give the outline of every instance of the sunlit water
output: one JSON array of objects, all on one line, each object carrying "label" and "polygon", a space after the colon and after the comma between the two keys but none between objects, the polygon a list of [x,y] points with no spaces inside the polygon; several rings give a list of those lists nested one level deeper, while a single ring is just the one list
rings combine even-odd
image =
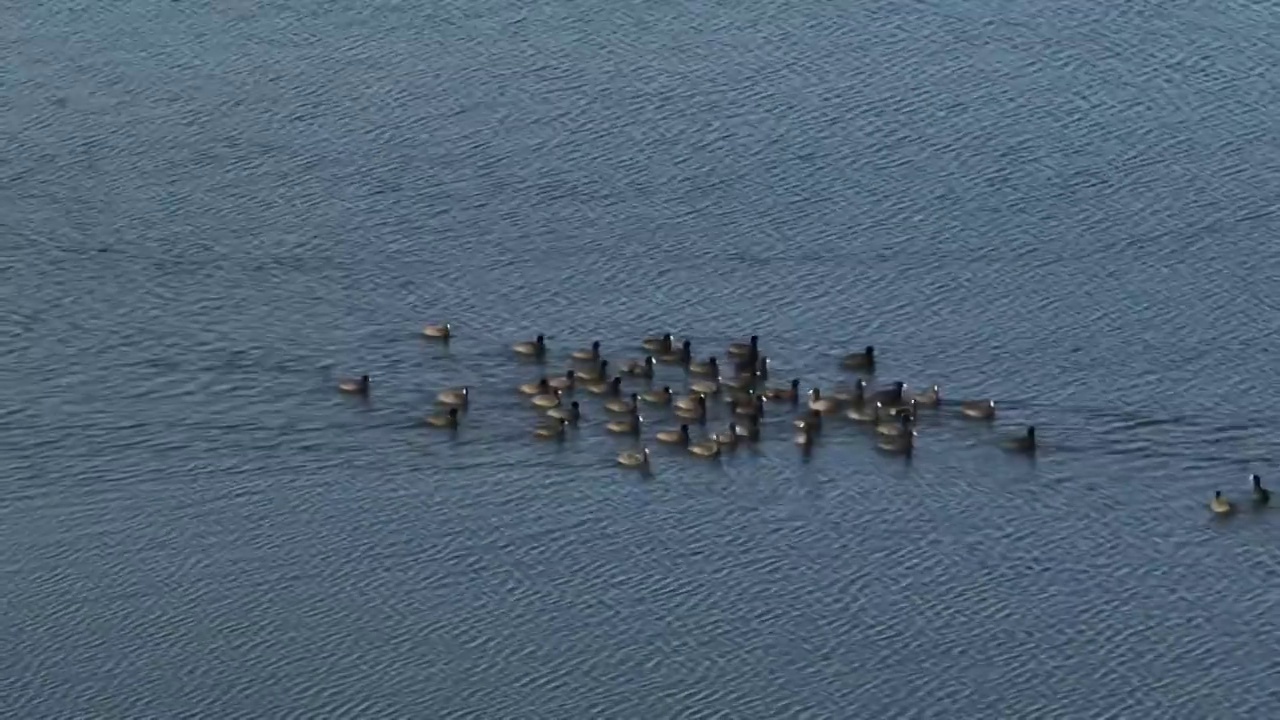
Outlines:
[{"label": "sunlit water", "polygon": [[[1270,4],[1250,2],[699,3],[57,2],[0,8],[0,43],[9,47],[0,100],[0,412],[0,715],[18,717],[340,716],[471,717],[1274,717],[1280,639],[1274,626],[1280,513],[1251,511],[1217,522],[1205,505],[1215,488],[1245,501],[1250,471],[1277,485],[1276,278],[1280,267],[1275,90],[1280,79],[1280,20]],[[618,470],[597,398],[563,446],[530,438],[535,415],[513,391],[540,371],[511,357],[510,342],[548,333],[554,371],[595,338],[611,359],[639,358],[638,338],[667,328],[690,337],[701,356],[758,331],[778,383],[833,388],[840,354],[873,342],[881,358],[877,380],[940,385],[950,399],[994,397],[1002,414],[991,428],[945,412],[924,417],[912,461],[882,454],[851,423],[832,421],[807,463],[791,442],[790,411],[770,414],[761,448],[708,463],[653,445],[654,477]],[[475,403],[457,436],[416,426],[439,388],[472,385]],[[1043,445],[1035,461],[1002,452],[996,439],[1035,422]],[[334,392],[338,376],[373,374],[367,404]],[[447,348],[420,340],[421,325],[450,320],[459,335]],[[676,421],[653,411],[648,434]],[[658,385],[685,380],[664,367]]]}]

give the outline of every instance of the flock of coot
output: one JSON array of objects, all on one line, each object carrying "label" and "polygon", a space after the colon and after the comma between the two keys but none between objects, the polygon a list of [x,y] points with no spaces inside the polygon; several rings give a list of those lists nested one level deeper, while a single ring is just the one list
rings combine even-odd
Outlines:
[{"label": "flock of coot", "polygon": [[[643,357],[611,360],[602,356],[600,341],[570,353],[567,367],[513,389],[525,396],[537,419],[530,432],[535,440],[562,440],[583,416],[583,398],[597,396],[601,410],[610,418],[604,425],[606,432],[635,439],[634,447],[617,454],[618,465],[648,471],[651,457],[645,438],[686,451],[691,457],[714,460],[740,446],[760,441],[764,416],[782,412],[793,414],[794,442],[805,452],[811,450],[830,419],[842,418],[871,435],[878,450],[907,456],[913,452],[921,411],[941,411],[944,402],[938,385],[914,393],[900,380],[875,388],[866,381],[875,375],[876,357],[873,346],[843,356],[839,366],[851,374],[851,381],[826,393],[816,387],[802,393],[800,379],[769,385],[769,360],[761,351],[758,336],[729,344],[723,356],[695,357],[690,340],[678,341],[670,333],[643,339],[638,345]],[[449,430],[459,428],[471,403],[470,387],[442,389],[436,396],[437,411],[423,419],[425,426]],[[513,344],[511,350],[521,360],[545,366],[549,353],[544,335]],[[995,401],[989,399],[954,402],[960,416],[975,421],[992,421],[996,415]],[[1000,442],[1007,451],[1033,455],[1038,447],[1034,425]],[[340,391],[367,397],[372,386],[369,375],[339,382]],[[425,326],[422,337],[447,344],[455,335],[450,324]],[[1266,505],[1271,497],[1256,474],[1251,476],[1254,504]],[[1209,505],[1215,514],[1231,514],[1235,507],[1218,491]],[[670,427],[648,434],[646,416],[671,417]],[[680,382],[660,381],[662,365],[670,367]],[[726,424],[720,431],[706,429],[711,416],[720,416]]]}]

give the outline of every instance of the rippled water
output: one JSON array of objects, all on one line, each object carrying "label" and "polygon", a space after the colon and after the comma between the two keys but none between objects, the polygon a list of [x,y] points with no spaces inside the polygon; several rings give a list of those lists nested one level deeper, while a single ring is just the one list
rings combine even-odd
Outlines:
[{"label": "rippled water", "polygon": [[[517,717],[1272,717],[1280,513],[1252,512],[1213,522],[1204,503],[1216,487],[1244,500],[1250,471],[1276,484],[1276,328],[1279,15],[1260,2],[771,3],[257,2],[56,2],[0,8],[0,43],[15,50],[5,64],[0,165],[0,492],[0,714],[17,717],[358,715]],[[538,375],[505,351],[511,340],[549,333],[557,370],[568,351],[600,338],[609,357],[638,357],[635,339],[670,327],[705,353],[758,331],[779,379],[831,388],[840,352],[875,343],[882,379],[941,384],[949,397],[995,397],[1003,414],[993,430],[946,415],[925,421],[912,462],[876,453],[864,435],[836,422],[807,463],[795,452],[785,414],[770,419],[762,448],[709,464],[655,448],[653,479],[618,471],[594,400],[582,429],[562,446],[535,443],[513,387]],[[441,386],[472,384],[476,403],[456,438],[414,426]],[[1001,453],[993,438],[1033,421],[1044,445],[1035,462]],[[336,395],[334,379],[367,370],[375,379],[368,404]],[[447,349],[415,337],[422,323],[450,320],[459,334]]]}]

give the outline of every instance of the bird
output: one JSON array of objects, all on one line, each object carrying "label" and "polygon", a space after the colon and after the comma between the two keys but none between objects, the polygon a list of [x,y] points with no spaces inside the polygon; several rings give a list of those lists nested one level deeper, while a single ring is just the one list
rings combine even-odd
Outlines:
[{"label": "bird", "polygon": [[600,351],[601,343],[598,341],[593,341],[589,349],[582,349],[574,351],[571,356],[574,360],[585,361],[595,361],[600,359]]},{"label": "bird", "polygon": [[593,368],[585,368],[577,372],[577,375],[580,379],[592,382],[602,381],[608,377],[608,373],[609,361],[605,359],[600,359],[597,365]]},{"label": "bird", "polygon": [[1030,453],[1034,453],[1037,448],[1036,434],[1035,427],[1032,425],[1027,427],[1024,434],[1004,440],[1004,447],[1008,450],[1015,452]]},{"label": "bird", "polygon": [[719,377],[719,367],[717,357],[713,355],[708,358],[706,362],[688,361],[687,367],[689,374],[715,377]]},{"label": "bird", "polygon": [[867,345],[863,352],[849,354],[844,357],[841,364],[844,368],[852,370],[874,370],[875,366],[874,346]]},{"label": "bird", "polygon": [[1223,496],[1220,491],[1215,491],[1213,499],[1210,502],[1210,508],[1213,513],[1220,515],[1225,515],[1230,514],[1233,510],[1231,503]]},{"label": "bird", "polygon": [[561,418],[557,418],[553,424],[547,425],[541,425],[535,428],[533,432],[533,436],[538,439],[563,439],[566,433],[567,421]]},{"label": "bird", "polygon": [[570,423],[577,423],[581,416],[580,404],[577,400],[573,400],[567,408],[562,405],[552,408],[547,411],[547,416],[560,419]]},{"label": "bird", "polygon": [[646,338],[642,341],[641,346],[649,352],[657,354],[664,354],[672,352],[674,340],[671,333],[664,333],[664,335]]},{"label": "bird", "polygon": [[799,392],[800,380],[796,378],[791,381],[789,386],[785,388],[770,388],[765,391],[765,397],[771,400],[786,401],[796,404],[799,398]]},{"label": "bird", "polygon": [[814,410],[823,413],[829,413],[834,412],[839,409],[839,404],[835,399],[822,398],[819,389],[815,387],[809,391],[810,399],[807,405]]},{"label": "bird", "polygon": [[694,396],[694,403],[693,407],[679,407],[675,410],[675,414],[682,418],[696,421],[700,423],[706,422],[707,414],[707,409],[706,396],[699,394]]},{"label": "bird", "polygon": [[533,383],[527,383],[520,385],[518,389],[522,394],[529,395],[536,395],[549,394],[553,389],[545,376]]},{"label": "bird", "polygon": [[632,450],[622,451],[617,457],[618,464],[629,468],[649,468],[649,451],[646,447],[638,451]]},{"label": "bird", "polygon": [[696,410],[699,406],[699,402],[705,402],[705,396],[701,393],[695,391],[684,397],[680,397],[673,400],[672,405],[677,410]]},{"label": "bird", "polygon": [[720,444],[731,447],[736,446],[739,442],[740,437],[737,424],[734,422],[729,422],[726,432],[717,433],[713,438]]},{"label": "bird", "polygon": [[756,335],[752,335],[747,343],[737,342],[730,343],[728,347],[728,355],[740,358],[751,358],[758,357],[758,351],[759,337]]},{"label": "bird", "polygon": [[990,400],[981,400],[977,401],[968,401],[961,404],[961,413],[966,417],[971,419],[988,420],[994,419],[996,413],[994,401]]},{"label": "bird", "polygon": [[718,393],[720,389],[720,382],[713,380],[697,380],[690,383],[690,391],[705,395],[712,395]]},{"label": "bird", "polygon": [[577,373],[574,369],[567,369],[563,376],[550,379],[548,383],[553,389],[564,391],[572,390],[576,387]]},{"label": "bird", "polygon": [[422,331],[422,335],[428,339],[432,339],[446,341],[451,338],[451,325],[447,322],[442,325],[426,325]]},{"label": "bird", "polygon": [[512,347],[512,350],[519,355],[537,358],[540,359],[545,358],[546,352],[545,336],[539,333],[533,341],[523,341],[515,343]]},{"label": "bird", "polygon": [[606,411],[614,413],[637,413],[639,396],[633,392],[630,395],[629,401],[625,401],[620,398],[615,398],[608,401],[604,404]]},{"label": "bird", "polygon": [[677,351],[669,351],[658,356],[658,361],[668,364],[679,364],[686,365],[690,363],[692,359],[691,341],[687,339],[682,341],[681,348]]},{"label": "bird", "polygon": [[357,379],[345,379],[339,382],[338,387],[340,392],[365,396],[369,394],[370,384],[370,377],[366,374]]},{"label": "bird", "polygon": [[663,430],[656,433],[656,438],[658,441],[670,444],[680,444],[687,447],[690,443],[689,426],[683,423],[678,430]]},{"label": "bird", "polygon": [[655,362],[652,355],[648,355],[642,360],[636,360],[628,361],[621,369],[622,374],[633,377],[649,378],[653,378],[655,373],[654,366]]},{"label": "bird", "polygon": [[613,397],[619,397],[621,394],[621,388],[623,380],[622,376],[615,376],[610,382],[606,383],[601,382],[588,384],[586,388],[589,393],[600,395],[607,395]]},{"label": "bird", "polygon": [[941,395],[939,386],[935,384],[928,389],[913,395],[912,399],[916,401],[921,405],[928,407],[937,407],[941,402]]},{"label": "bird", "polygon": [[1251,474],[1252,490],[1252,496],[1254,504],[1260,506],[1265,506],[1269,504],[1270,496],[1270,491],[1262,486],[1260,476],[1256,474]]},{"label": "bird", "polygon": [[893,454],[909,455],[913,454],[915,433],[911,432],[904,435],[898,436],[879,436],[877,443],[877,448],[885,452]]},{"label": "bird", "polygon": [[908,415],[900,415],[895,419],[891,419],[879,422],[875,427],[877,434],[881,436],[898,437],[909,435],[912,431],[912,418]]},{"label": "bird", "polygon": [[436,400],[438,404],[461,407],[469,407],[469,389],[466,385],[462,387],[444,390],[438,393]]},{"label": "bird", "polygon": [[697,457],[711,459],[719,457],[721,452],[721,445],[713,438],[706,441],[694,444],[690,444],[687,449],[690,453]]},{"label": "bird", "polygon": [[875,423],[879,421],[883,405],[877,401],[873,406],[868,407],[864,404],[851,406],[845,412],[846,417],[857,422],[868,423]]},{"label": "bird", "polygon": [[626,420],[617,420],[608,422],[605,426],[607,431],[617,434],[627,434],[639,437],[644,418],[638,414],[632,414],[630,418]]},{"label": "bird", "polygon": [[640,399],[647,403],[655,405],[665,406],[671,403],[673,396],[672,390],[669,386],[665,386],[660,390],[647,392],[640,396]]},{"label": "bird", "polygon": [[542,408],[550,408],[558,406],[561,402],[562,395],[560,389],[553,389],[550,393],[538,395],[532,398],[531,402],[536,406]]},{"label": "bird", "polygon": [[429,416],[424,420],[429,427],[454,429],[458,427],[459,408],[451,406],[445,414],[434,414]]}]

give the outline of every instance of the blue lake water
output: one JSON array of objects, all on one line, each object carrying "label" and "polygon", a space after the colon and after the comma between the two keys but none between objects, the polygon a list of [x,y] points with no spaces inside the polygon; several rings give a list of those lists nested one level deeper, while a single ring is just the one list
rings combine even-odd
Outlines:
[{"label": "blue lake water", "polygon": [[[1278,488],[1276,378],[1280,211],[1280,17],[1269,3],[1038,1],[799,3],[254,2],[47,2],[0,7],[0,86],[0,414],[0,715],[16,717],[546,717],[1274,718],[1280,511],[1213,519],[1206,505],[1215,488],[1245,502],[1251,471]],[[690,338],[700,356],[756,331],[778,382],[834,388],[841,353],[874,343],[880,382],[939,383],[948,398],[995,398],[1000,415],[991,428],[944,413],[924,417],[912,461],[881,454],[852,424],[832,421],[807,462],[791,442],[790,412],[770,413],[761,447],[708,463],[654,446],[652,479],[614,466],[626,442],[604,434],[598,400],[563,446],[530,438],[535,415],[513,389],[540,372],[511,358],[509,343],[547,333],[555,372],[595,338],[611,359],[640,357],[637,338],[667,329]],[[415,426],[440,388],[471,385],[475,402],[456,437]],[[996,438],[1035,423],[1043,446],[1034,461],[1002,452]],[[367,404],[334,392],[339,376],[373,375]],[[449,320],[458,337],[446,347],[422,342],[421,325]],[[664,367],[658,384],[684,383],[683,374]],[[675,424],[659,411],[649,431]]]}]

